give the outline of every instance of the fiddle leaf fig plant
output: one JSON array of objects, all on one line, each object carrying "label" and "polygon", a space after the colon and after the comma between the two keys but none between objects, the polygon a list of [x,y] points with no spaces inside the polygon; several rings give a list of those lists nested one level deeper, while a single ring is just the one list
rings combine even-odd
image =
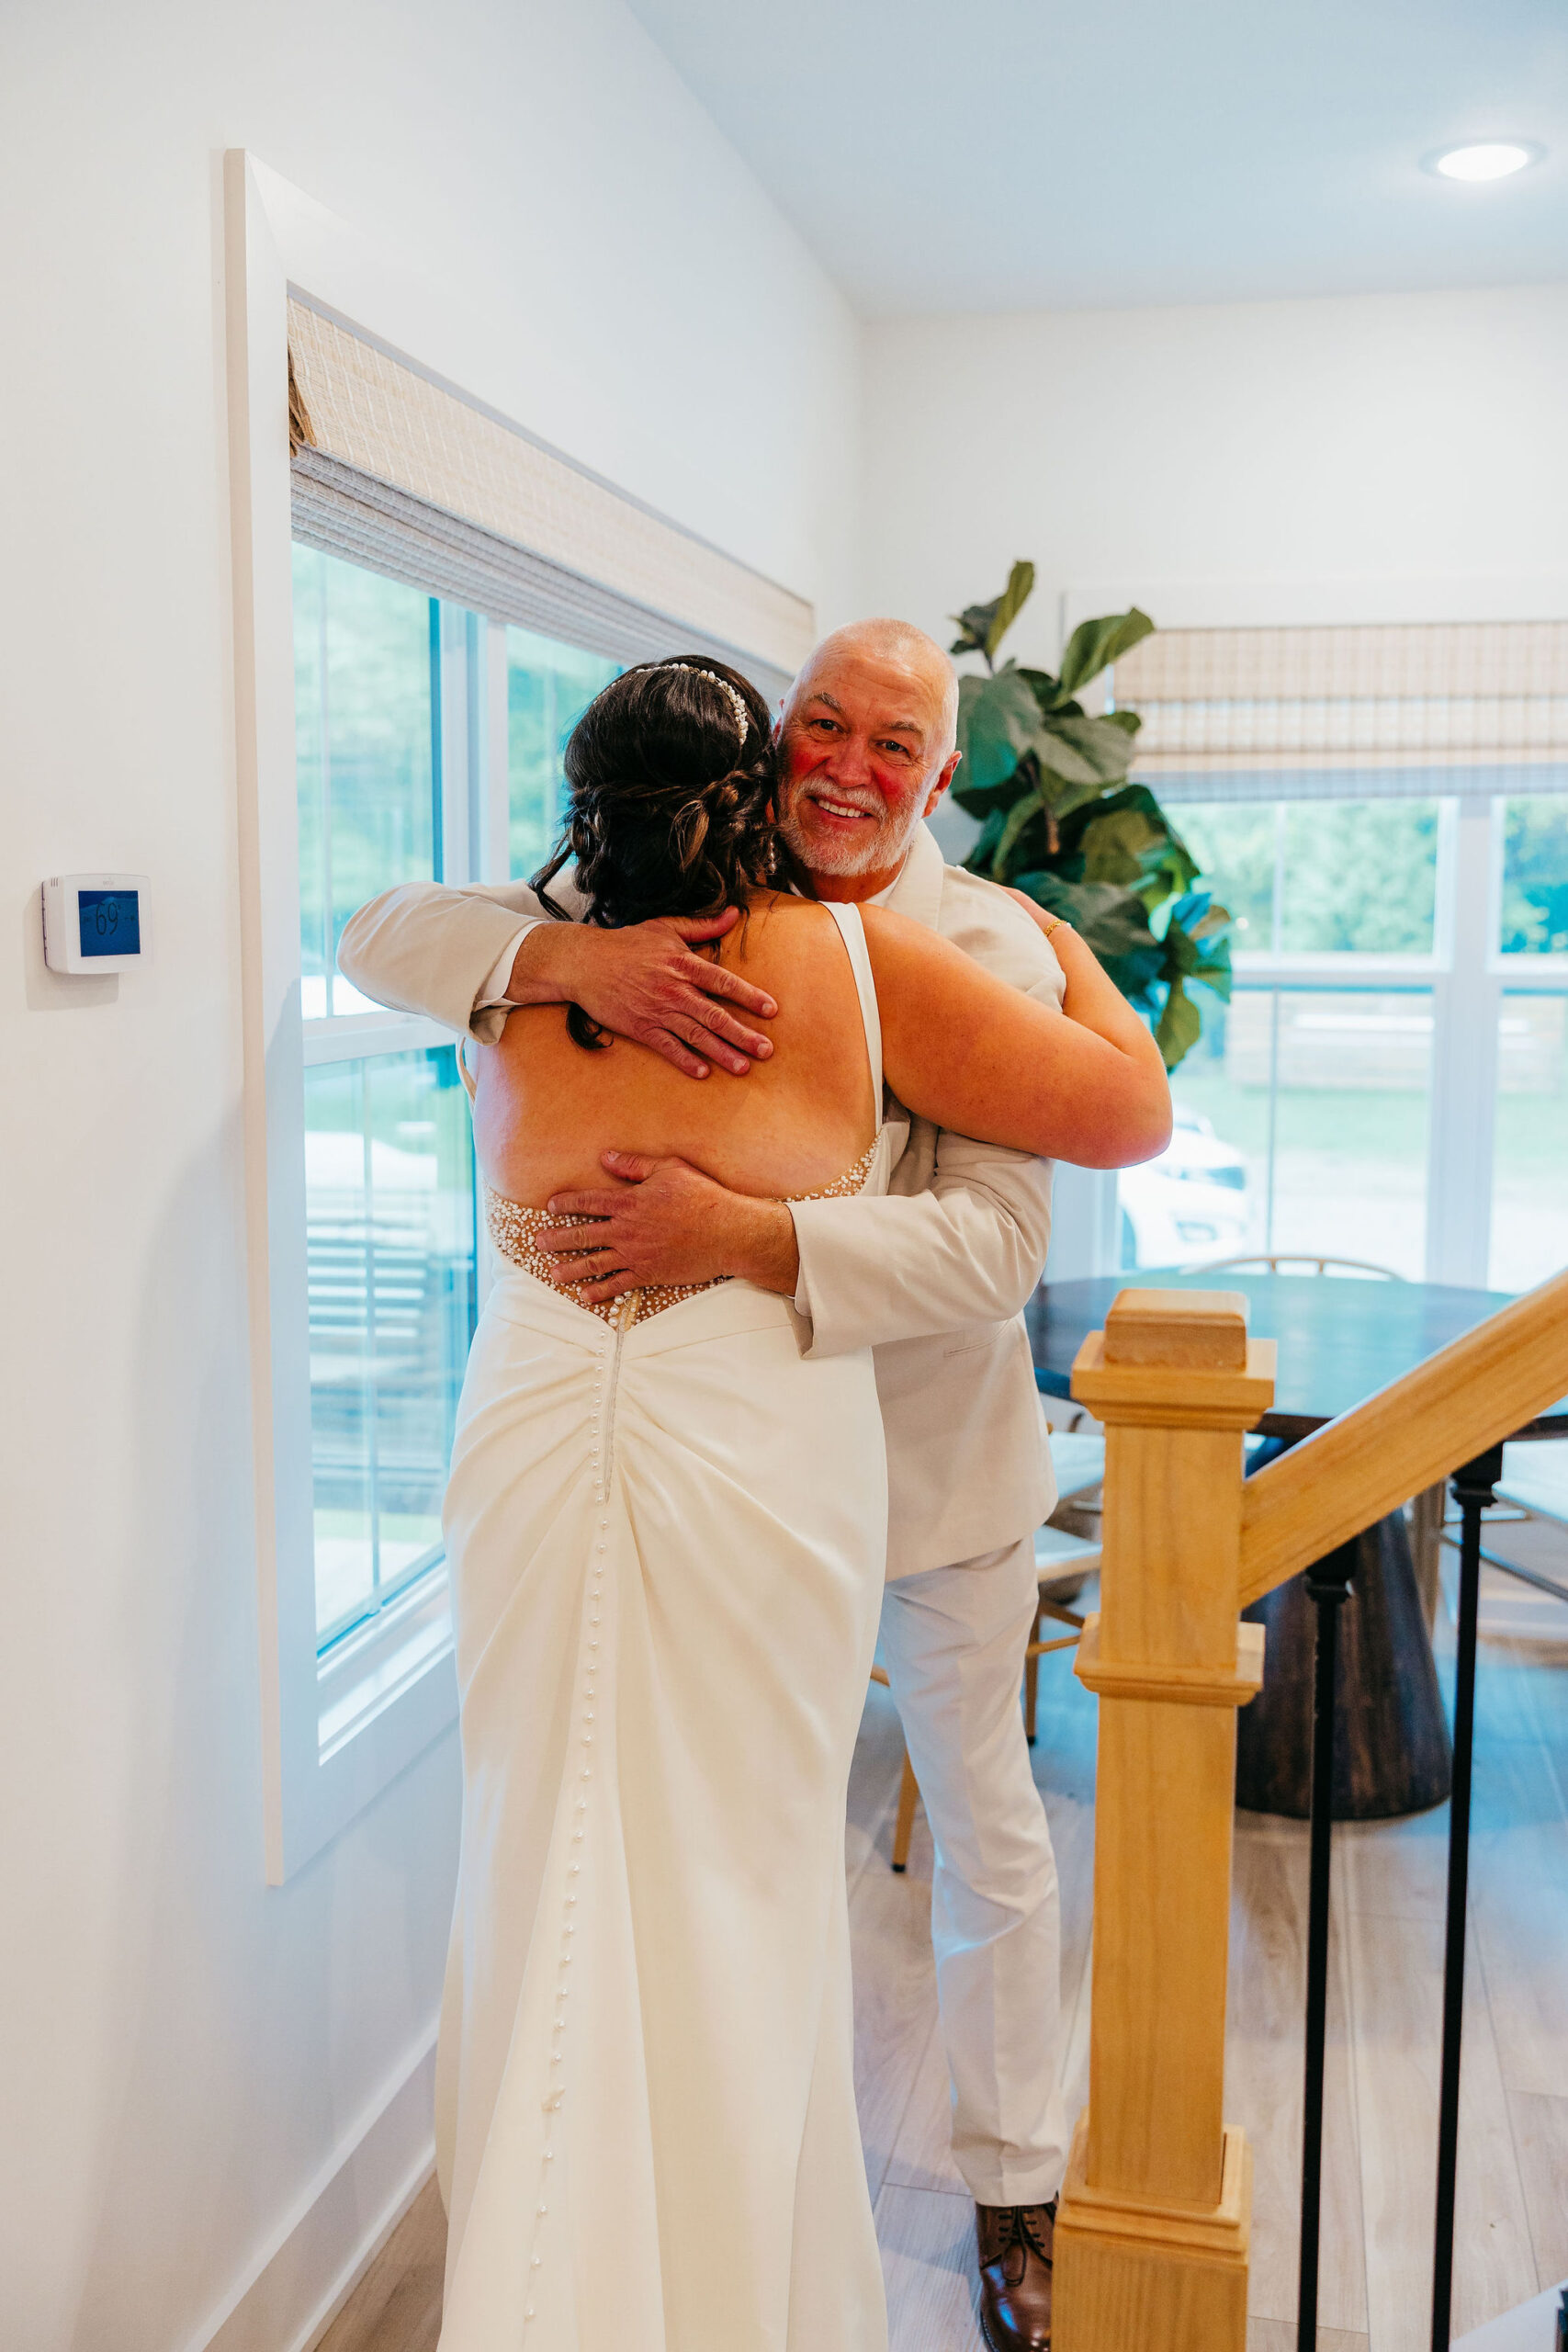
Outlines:
[{"label": "fiddle leaf fig plant", "polygon": [[957,743],[964,755],[952,797],[982,826],[965,863],[968,869],[1019,889],[1073,924],[1128,1000],[1150,1019],[1168,1069],[1175,1069],[1201,1033],[1201,1013],[1189,990],[1199,983],[1228,1001],[1231,985],[1229,911],[1195,885],[1197,865],[1147,786],[1129,781],[1140,720],[1131,709],[1089,716],[1077,697],[1087,684],[1153,630],[1155,623],[1139,609],[1083,622],[1068,640],[1057,675],[996,661],[1002,640],[1033,590],[1034,566],[1019,561],[1000,596],[959,614],[953,654],[978,654],[986,670],[961,674]]}]

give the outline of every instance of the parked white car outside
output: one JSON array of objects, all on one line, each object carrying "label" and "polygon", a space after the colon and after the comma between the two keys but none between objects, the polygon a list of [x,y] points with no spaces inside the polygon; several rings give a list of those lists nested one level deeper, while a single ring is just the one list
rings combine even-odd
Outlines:
[{"label": "parked white car outside", "polygon": [[1165,1267],[1226,1256],[1245,1249],[1250,1240],[1251,1210],[1247,1163],[1239,1150],[1216,1136],[1211,1120],[1177,1101],[1174,1104],[1174,1129],[1170,1144],[1156,1159],[1122,1171],[1119,1182],[1122,1268]]}]

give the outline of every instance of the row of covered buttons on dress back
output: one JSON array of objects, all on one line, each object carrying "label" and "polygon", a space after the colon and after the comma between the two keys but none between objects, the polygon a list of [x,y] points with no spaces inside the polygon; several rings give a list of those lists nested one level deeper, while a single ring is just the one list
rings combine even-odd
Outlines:
[{"label": "row of covered buttons on dress back", "polygon": [[589,1428],[589,1460],[597,1514],[580,1653],[579,1695],[573,1747],[569,1749],[565,1784],[573,1791],[554,1999],[548,2080],[542,2100],[545,2120],[540,2174],[529,2257],[525,2326],[536,2319],[535,2286],[544,2261],[540,2245],[557,2151],[552,2145],[556,2121],[565,2103],[565,2038],[581,1851],[584,1845],[595,1734],[603,1611],[602,1607],[610,1525],[609,1505],[614,1410],[621,1335],[636,1318],[629,1300],[620,1303],[612,1347],[595,1352]]}]

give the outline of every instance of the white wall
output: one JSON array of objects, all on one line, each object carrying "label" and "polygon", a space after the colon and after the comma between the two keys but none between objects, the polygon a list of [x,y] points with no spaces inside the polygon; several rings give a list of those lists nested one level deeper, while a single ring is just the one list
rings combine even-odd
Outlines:
[{"label": "white wall", "polygon": [[[3,1166],[5,1638],[0,1646],[4,2194],[0,2194],[0,2341],[27,2352],[175,2352],[195,2341],[425,2039],[435,2007],[455,1865],[456,1743],[430,1751],[330,1850],[283,1890],[264,1887],[239,1132],[235,797],[229,643],[220,156],[242,144],[469,304],[475,389],[513,416],[841,616],[851,594],[856,332],[841,303],[617,0],[448,0],[440,11],[370,0],[277,0],[266,8],[204,0],[10,0],[0,54],[0,316],[5,319],[0,654],[6,679],[0,832],[13,945],[0,982],[6,1125]],[[154,879],[158,959],[132,980],[70,985],[41,970],[34,906],[44,873],[87,866],[145,868]],[[269,2320],[269,2352],[294,2330],[287,2296]]]},{"label": "white wall", "polygon": [[864,587],[867,602],[938,629],[959,605],[997,594],[1015,557],[1032,558],[1040,573],[1034,601],[1007,647],[1023,660],[1055,656],[1061,595],[1094,590],[1145,596],[1157,622],[1160,587],[1183,588],[1180,618],[1399,617],[1403,594],[1423,609],[1437,594],[1459,611],[1560,610],[1568,556],[1568,439],[1562,431],[1562,389],[1568,368],[1568,287],[1123,311],[903,319],[866,329]]}]

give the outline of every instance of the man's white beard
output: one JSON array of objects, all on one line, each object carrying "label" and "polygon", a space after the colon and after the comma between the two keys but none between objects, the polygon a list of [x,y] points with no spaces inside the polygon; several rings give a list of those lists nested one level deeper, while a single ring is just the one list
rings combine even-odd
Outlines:
[{"label": "man's white beard", "polygon": [[908,822],[901,827],[886,818],[866,827],[864,839],[843,839],[825,833],[809,835],[798,823],[795,813],[800,795],[793,797],[780,819],[779,831],[790,850],[810,872],[838,876],[852,876],[902,865],[919,819],[919,800],[912,802]]}]

